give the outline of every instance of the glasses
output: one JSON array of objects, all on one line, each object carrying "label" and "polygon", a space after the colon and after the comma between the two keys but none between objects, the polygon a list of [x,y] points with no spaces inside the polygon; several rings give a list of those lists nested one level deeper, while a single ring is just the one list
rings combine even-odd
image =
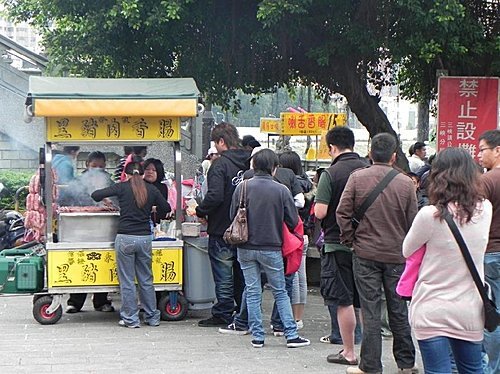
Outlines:
[{"label": "glasses", "polygon": [[485,148],[480,148],[479,151],[479,153],[482,153],[486,150],[490,150],[495,148],[497,147],[483,147]]}]

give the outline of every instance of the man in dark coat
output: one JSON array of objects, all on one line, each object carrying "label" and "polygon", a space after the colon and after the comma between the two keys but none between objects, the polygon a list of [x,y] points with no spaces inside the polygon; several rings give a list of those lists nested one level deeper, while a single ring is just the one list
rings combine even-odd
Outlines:
[{"label": "man in dark coat", "polygon": [[241,298],[244,287],[243,276],[236,256],[236,247],[227,244],[223,239],[223,234],[230,224],[229,212],[233,193],[238,183],[242,180],[244,171],[249,168],[250,151],[241,148],[237,129],[231,124],[223,122],[214,127],[211,134],[211,139],[221,157],[214,161],[208,172],[207,178],[208,190],[204,199],[196,209],[196,215],[201,218],[206,218],[208,222],[209,245],[208,249],[215,286],[217,302],[212,308],[212,317],[199,321],[198,326],[203,327],[219,327],[228,326],[232,321],[232,316],[236,305],[238,310],[241,303]]}]

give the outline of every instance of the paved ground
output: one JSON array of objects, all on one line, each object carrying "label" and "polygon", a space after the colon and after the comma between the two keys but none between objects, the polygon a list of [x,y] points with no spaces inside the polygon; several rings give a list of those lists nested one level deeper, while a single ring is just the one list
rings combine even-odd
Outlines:
[{"label": "paved ground", "polygon": [[[162,322],[159,327],[144,326],[138,330],[118,327],[118,313],[95,312],[88,300],[83,313],[70,315],[65,313],[57,324],[48,326],[39,325],[32,317],[32,296],[0,296],[0,373],[107,373],[302,373],[345,373],[345,366],[326,363],[326,355],[340,350],[339,346],[319,343],[319,338],[329,331],[329,317],[316,288],[312,288],[309,293],[304,329],[300,331],[302,336],[311,339],[312,343],[308,348],[286,349],[285,339],[267,335],[265,348],[259,349],[251,348],[249,336],[230,336],[219,334],[215,328],[201,328],[197,326],[197,321],[210,315],[209,310],[190,311],[186,320],[179,322]],[[383,340],[384,373],[393,373],[397,371],[392,355],[392,340]],[[264,301],[265,323],[267,327],[271,306],[271,294],[266,290]],[[113,295],[115,306],[119,305],[119,295]]]}]

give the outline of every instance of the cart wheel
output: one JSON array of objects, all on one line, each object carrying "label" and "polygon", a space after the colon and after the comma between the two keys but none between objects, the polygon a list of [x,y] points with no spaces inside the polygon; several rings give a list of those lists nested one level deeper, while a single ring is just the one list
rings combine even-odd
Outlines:
[{"label": "cart wheel", "polygon": [[48,309],[52,302],[52,296],[47,295],[38,298],[34,303],[33,308],[33,315],[36,321],[43,325],[49,325],[54,324],[58,322],[62,316],[62,307],[60,306],[55,312],[51,313],[47,313],[47,309]]},{"label": "cart wheel", "polygon": [[47,296],[45,295],[33,295],[33,303],[34,305],[36,301],[42,297]]},{"label": "cart wheel", "polygon": [[177,305],[173,306],[170,303],[170,299],[168,294],[166,294],[160,298],[158,305],[159,309],[161,313],[161,319],[167,321],[178,321],[182,320],[186,317],[188,310],[188,303],[185,297],[181,295],[177,295]]}]

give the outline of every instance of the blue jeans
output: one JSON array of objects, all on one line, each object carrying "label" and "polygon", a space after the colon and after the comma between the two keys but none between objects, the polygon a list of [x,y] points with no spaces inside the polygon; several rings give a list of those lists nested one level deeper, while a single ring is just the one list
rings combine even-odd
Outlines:
[{"label": "blue jeans", "polygon": [[408,314],[406,302],[397,295],[395,290],[404,268],[405,264],[393,264],[364,259],[353,255],[353,267],[356,285],[359,295],[363,318],[363,335],[361,347],[361,359],[359,368],[365,372],[382,372],[381,356],[382,352],[381,317],[382,291],[385,293],[390,327],[393,334],[393,352],[398,368],[413,368],[415,360],[415,352],[408,320]]},{"label": "blue jeans", "polygon": [[[235,314],[233,321],[236,327],[240,328],[241,329],[248,330],[248,313],[246,299],[246,290],[244,289],[243,291],[241,305],[239,309],[239,312]],[[263,285],[268,282],[267,281],[265,274],[261,273],[261,285]]]},{"label": "blue jeans", "polygon": [[[493,253],[486,253],[484,259],[484,264],[485,280],[489,287],[494,297],[497,309],[500,309],[500,252]],[[483,348],[488,357],[488,368],[490,373],[500,373],[500,328],[498,328],[493,332],[489,332],[485,329],[484,333]]]},{"label": "blue jeans", "polygon": [[154,325],[158,324],[160,320],[160,312],[157,308],[157,304],[155,292],[153,284],[152,265],[152,240],[151,235],[141,236],[117,234],[115,241],[115,247],[119,281],[122,302],[122,306],[120,312],[120,316],[126,325],[137,325],[140,323],[139,316],[139,310],[137,302],[135,279],[137,279],[140,301],[144,312],[144,319],[147,324]]},{"label": "blue jeans", "polygon": [[435,374],[452,373],[451,361],[449,353],[451,347],[459,373],[473,374],[472,373],[482,374],[483,370],[481,360],[481,343],[461,340],[442,336],[418,341],[426,374]]},{"label": "blue jeans", "polygon": [[287,339],[293,339],[298,337],[297,328],[293,315],[290,301],[285,288],[285,282],[283,260],[281,251],[259,250],[249,250],[238,248],[238,257],[244,277],[246,286],[245,290],[248,314],[249,327],[255,340],[264,341],[265,336],[265,332],[262,325],[261,299],[262,295],[261,280],[261,269],[266,273],[268,284],[271,289],[279,311],[284,327],[284,332]]},{"label": "blue jeans", "polygon": [[[281,320],[276,301],[275,300],[273,307],[271,317],[271,323],[273,327],[279,330],[283,330],[283,324]],[[285,287],[287,294],[291,301],[292,298],[293,288],[293,281],[296,273],[289,275],[285,275]]]},{"label": "blue jeans", "polygon": [[241,304],[241,296],[244,288],[241,270],[237,261],[236,248],[225,243],[221,236],[211,235],[209,238],[208,250],[215,286],[215,292],[217,301],[212,308],[212,315],[223,320],[229,325],[233,320],[232,316],[235,309],[235,302],[238,310]]}]

